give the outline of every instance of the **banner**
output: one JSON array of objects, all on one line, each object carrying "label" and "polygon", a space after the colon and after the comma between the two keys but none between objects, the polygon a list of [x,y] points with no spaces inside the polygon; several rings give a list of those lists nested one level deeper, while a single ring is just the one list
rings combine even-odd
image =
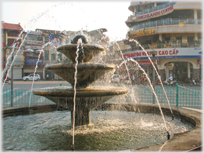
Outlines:
[{"label": "banner", "polygon": [[51,46],[58,47],[60,44],[61,46],[61,41],[60,34],[53,34],[49,33],[49,39],[52,44],[51,45]]},{"label": "banner", "polygon": [[173,4],[172,6],[159,10],[158,10],[154,12],[148,13],[143,15],[135,16],[132,17],[132,21],[140,20],[144,20],[149,18],[153,18],[159,16],[168,14],[172,12],[173,12],[174,8],[173,10]]},{"label": "banner", "polygon": [[[159,49],[154,49],[154,51],[158,51],[157,52],[155,56],[157,58],[201,58],[201,54],[199,53],[201,50],[201,48],[163,48]],[[147,51],[146,49],[147,54],[143,51],[142,50],[129,52],[123,54],[123,57],[126,58],[131,58],[129,57],[136,59],[146,59],[148,58],[147,55],[151,57],[152,59],[152,57],[151,53],[152,49],[148,49]]]},{"label": "banner", "polygon": [[[25,62],[25,64],[30,64],[35,65],[38,59],[26,59]],[[43,60],[41,58],[38,63],[39,65],[43,64]]]}]

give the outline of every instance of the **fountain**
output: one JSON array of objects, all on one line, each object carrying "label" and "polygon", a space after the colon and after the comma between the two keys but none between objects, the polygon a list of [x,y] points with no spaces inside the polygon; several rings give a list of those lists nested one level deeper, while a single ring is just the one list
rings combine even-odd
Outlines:
[{"label": "fountain", "polygon": [[[126,88],[118,87],[100,88],[102,87],[89,87],[89,85],[102,76],[106,73],[111,73],[114,69],[114,65],[94,64],[90,64],[89,61],[94,58],[97,54],[104,50],[100,45],[89,45],[87,40],[84,35],[78,35],[73,38],[71,43],[73,44],[63,45],[57,48],[57,52],[58,51],[62,53],[74,63],[70,64],[60,64],[50,65],[46,66],[46,70],[52,71],[70,83],[73,87],[59,87],[39,89],[34,90],[33,93],[37,95],[43,96],[71,111],[73,117],[75,113],[75,126],[86,125],[90,123],[90,111],[110,99],[116,95],[126,94],[128,91]],[[73,101],[74,95],[75,79],[74,75],[75,71],[75,59],[77,58],[79,64],[77,66],[77,73],[76,80],[77,78],[76,87],[76,96],[75,105],[76,109],[74,114],[73,106],[74,102]],[[80,38],[82,41],[83,45],[77,43]],[[78,57],[76,53],[79,46],[78,53]]]},{"label": "fountain", "polygon": [[[71,87],[64,86],[38,89],[33,90],[34,94],[46,97],[56,103],[57,105],[36,106],[28,107],[7,109],[3,110],[3,117],[5,117],[3,127],[3,150],[16,150],[20,151],[24,150],[31,151],[53,151],[57,150],[61,151],[73,150],[70,146],[71,136],[76,136],[76,150],[83,151],[108,151],[113,150],[150,151],[181,151],[198,150],[202,147],[201,132],[201,113],[195,110],[175,107],[170,108],[166,106],[159,107],[155,104],[146,104],[116,103],[104,103],[117,95],[124,95],[129,91],[124,87],[102,87],[92,86],[90,85],[105,74],[112,74],[114,70],[114,65],[98,64],[91,64],[90,61],[98,54],[104,50],[100,45],[89,45],[87,39],[81,35],[77,35],[73,40],[71,44],[61,46],[56,49],[65,55],[73,62],[69,64],[63,64],[47,65],[46,69],[55,73],[71,84]],[[170,129],[166,139],[166,132],[164,124],[160,118],[161,108],[163,112],[168,126]],[[57,111],[59,105],[71,111]],[[172,115],[172,111],[175,115],[175,121],[167,117]],[[77,126],[75,133],[71,134],[74,126]],[[51,113],[43,113],[41,112],[55,111]],[[83,44],[78,43],[80,39]],[[93,126],[89,126],[91,121]],[[73,128],[71,129],[71,123]]]}]

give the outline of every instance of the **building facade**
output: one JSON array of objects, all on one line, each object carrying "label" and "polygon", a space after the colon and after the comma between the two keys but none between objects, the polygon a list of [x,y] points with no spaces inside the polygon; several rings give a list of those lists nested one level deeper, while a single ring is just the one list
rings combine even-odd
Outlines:
[{"label": "building facade", "polygon": [[[7,75],[11,77],[11,71],[8,71],[11,63],[14,58],[13,67],[13,74],[15,74],[13,78],[16,79],[22,79],[22,73],[24,64],[23,59],[23,49],[21,48],[22,42],[25,36],[25,33],[21,31],[23,31],[23,29],[20,24],[4,23],[6,22],[2,21],[2,70],[5,70],[6,68],[5,75],[8,73],[10,73]],[[10,57],[9,59],[7,58]],[[7,68],[6,66],[7,64]],[[12,53],[14,54],[11,54]]]},{"label": "building facade", "polygon": [[[132,58],[138,62],[144,69],[148,74],[151,79],[153,70],[153,69],[148,57],[142,48],[146,50],[148,55],[152,58],[151,51],[156,51],[155,60],[156,58],[156,66],[160,75],[163,81],[171,75],[178,81],[185,81],[187,78],[194,79],[198,74],[201,79],[201,72],[202,34],[201,11],[202,7],[201,2],[180,2],[182,1],[174,2],[146,2],[131,2],[129,9],[133,14],[126,19],[126,23],[129,28],[129,30],[127,34],[128,40],[123,42],[127,44],[132,48],[127,50],[123,51],[124,58]],[[139,44],[135,42],[139,42]]]},{"label": "building facade", "polygon": [[23,53],[24,57],[23,62],[24,60],[23,72],[23,76],[26,76],[30,74],[35,72],[36,64],[38,61],[38,68],[36,69],[36,73],[39,74],[42,79],[43,79],[44,72],[43,70],[45,65],[44,62],[44,55],[42,54],[40,54],[40,50],[42,50],[43,41],[43,37],[42,32],[36,31],[31,31],[27,32],[22,47],[24,51]]}]

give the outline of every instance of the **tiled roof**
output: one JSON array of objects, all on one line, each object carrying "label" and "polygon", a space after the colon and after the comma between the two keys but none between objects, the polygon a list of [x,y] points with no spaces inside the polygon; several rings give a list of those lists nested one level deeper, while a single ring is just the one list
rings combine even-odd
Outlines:
[{"label": "tiled roof", "polygon": [[14,24],[2,22],[2,29],[6,29],[15,30],[23,30],[23,29],[20,24],[21,23],[17,24]]}]

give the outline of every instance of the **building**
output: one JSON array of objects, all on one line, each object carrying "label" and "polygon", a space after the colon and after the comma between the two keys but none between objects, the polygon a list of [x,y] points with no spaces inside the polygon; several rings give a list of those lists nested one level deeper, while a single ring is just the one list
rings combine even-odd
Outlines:
[{"label": "building", "polygon": [[135,41],[139,42],[147,52],[147,53],[152,59],[151,51],[156,51],[155,60],[156,58],[156,65],[163,81],[171,75],[178,81],[184,81],[188,78],[194,79],[197,74],[201,75],[201,58],[202,46],[201,42],[202,38],[202,30],[201,17],[202,13],[201,11],[202,7],[201,2],[194,1],[190,2],[182,2],[184,1],[172,2],[168,1],[164,2],[150,2],[146,1],[144,2],[140,2],[132,1],[129,7],[129,10],[132,11],[132,15],[127,18],[126,23],[129,28],[129,30],[127,34],[128,40],[124,41],[127,44],[131,46],[131,52],[130,49],[123,51],[124,58],[132,58],[137,61],[148,74],[151,79],[153,70],[152,66],[146,55],[140,46]]},{"label": "building", "polygon": [[23,53],[24,57],[23,76],[26,76],[30,74],[35,72],[36,64],[38,61],[38,66],[36,70],[36,73],[40,75],[41,79],[43,79],[44,73],[44,65],[45,67],[44,60],[44,55],[42,52],[40,55],[40,50],[42,50],[43,41],[43,37],[42,32],[38,31],[31,31],[27,32],[23,43],[22,46],[24,47],[22,47],[24,51]]},{"label": "building", "polygon": [[[87,36],[89,44],[100,44],[106,47],[109,40],[105,35],[104,32],[107,32],[107,29],[103,28],[90,31],[83,30],[77,31],[62,31],[43,29],[36,29],[35,31],[31,31],[25,32],[21,26],[19,22],[19,24],[4,23],[6,22],[2,21],[2,31],[3,29],[2,38],[2,67],[6,74],[9,68],[12,61],[12,57],[9,55],[13,52],[14,61],[13,68],[13,80],[21,80],[23,76],[26,76],[30,74],[35,72],[41,76],[41,79],[45,79],[50,80],[56,79],[57,80],[62,78],[45,69],[45,65],[49,64],[53,64],[65,62],[69,61],[66,56],[59,52],[57,52],[56,48],[61,45],[69,44],[74,37],[79,34],[83,34]],[[44,51],[40,53],[40,50]],[[38,65],[36,66],[37,61]],[[11,76],[9,72],[9,76]]]},{"label": "building", "polygon": [[[23,29],[20,24],[4,23],[6,22],[2,21],[2,69],[5,70],[6,70],[5,73],[6,74],[9,68],[12,61],[12,58],[11,53],[13,53],[14,62],[13,65],[13,74],[16,74],[12,77],[15,79],[22,79],[22,72],[24,63],[23,58],[23,50],[21,46],[22,44],[22,42],[25,36],[25,34],[23,31]],[[10,74],[7,76],[11,76]],[[9,59],[7,58],[10,57]],[[7,68],[6,66],[7,64]]]}]

